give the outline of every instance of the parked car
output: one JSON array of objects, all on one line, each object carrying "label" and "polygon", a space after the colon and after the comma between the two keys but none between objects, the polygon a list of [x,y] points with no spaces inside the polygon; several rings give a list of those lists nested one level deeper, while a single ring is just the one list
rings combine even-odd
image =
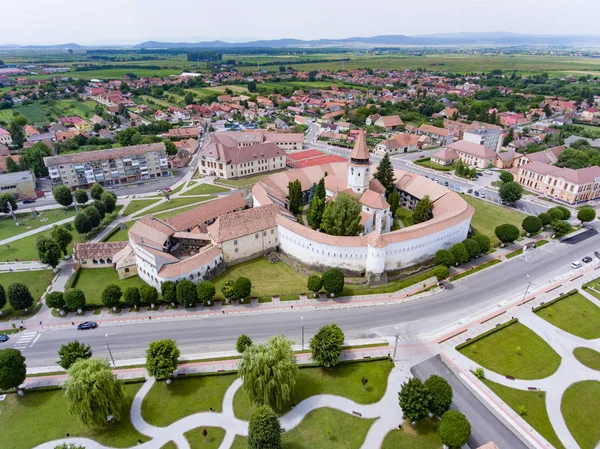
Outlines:
[{"label": "parked car", "polygon": [[423,158],[424,157],[424,153],[419,153],[419,158]]},{"label": "parked car", "polygon": [[477,177],[482,177],[483,175],[483,173],[481,172],[477,172]]},{"label": "parked car", "polygon": [[479,191],[475,191],[474,194],[477,198],[478,197],[480,196]]},{"label": "parked car", "polygon": [[598,251],[594,251],[594,255],[598,258],[600,259],[600,252]]},{"label": "parked car", "polygon": [[484,170],[484,172],[486,175],[490,175],[493,173],[489,170]]},{"label": "parked car", "polygon": [[157,195],[162,195],[162,189],[161,191],[160,189],[156,191]]},{"label": "parked car", "polygon": [[480,195],[481,198],[486,198],[486,194],[482,192]]},{"label": "parked car", "polygon": [[23,204],[28,204],[35,203],[36,201],[35,199],[27,198],[23,200]]},{"label": "parked car", "polygon": [[504,205],[508,204],[507,203],[505,200],[501,199],[500,200],[500,204]]},{"label": "parked car", "polygon": [[172,189],[170,187],[166,187],[165,190],[165,191],[170,192],[171,192]]},{"label": "parked car", "polygon": [[4,334],[0,334],[0,342],[4,342],[8,341],[9,338],[8,335]]},{"label": "parked car", "polygon": [[473,189],[468,189],[467,192],[467,194],[472,194],[473,193]]},{"label": "parked car", "polygon": [[584,263],[588,263],[592,262],[593,259],[589,256],[585,256],[582,260]]},{"label": "parked car", "polygon": [[447,181],[445,181],[444,184],[445,187],[448,187],[449,186],[449,182]]},{"label": "parked car", "polygon": [[576,269],[581,268],[582,266],[581,262],[575,261],[571,263],[571,268]]},{"label": "parked car", "polygon": [[87,322],[80,323],[77,327],[78,330],[94,329],[98,327],[98,324],[95,322],[91,321],[87,321]]}]

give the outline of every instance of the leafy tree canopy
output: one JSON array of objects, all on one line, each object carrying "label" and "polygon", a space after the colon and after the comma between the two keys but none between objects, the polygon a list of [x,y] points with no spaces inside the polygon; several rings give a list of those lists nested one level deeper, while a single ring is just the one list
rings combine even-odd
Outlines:
[{"label": "leafy tree canopy", "polygon": [[358,199],[345,193],[340,192],[335,200],[329,201],[325,207],[321,224],[321,228],[326,234],[341,236],[352,236],[357,235],[364,230],[360,222],[361,218],[360,214],[362,207]]},{"label": "leafy tree canopy", "polygon": [[342,353],[342,347],[345,339],[344,334],[337,324],[330,324],[322,327],[319,330],[310,340],[310,346],[312,354],[312,359],[319,365],[325,367],[331,367],[337,364]]},{"label": "leafy tree canopy", "polygon": [[75,340],[62,345],[61,346],[58,351],[59,358],[58,365],[67,370],[78,360],[83,359],[87,359],[91,358],[92,354],[91,347],[80,342]]},{"label": "leafy tree canopy", "polygon": [[149,375],[158,379],[163,379],[171,377],[173,373],[177,368],[179,361],[180,352],[174,340],[168,339],[151,342],[146,352],[146,369]]}]

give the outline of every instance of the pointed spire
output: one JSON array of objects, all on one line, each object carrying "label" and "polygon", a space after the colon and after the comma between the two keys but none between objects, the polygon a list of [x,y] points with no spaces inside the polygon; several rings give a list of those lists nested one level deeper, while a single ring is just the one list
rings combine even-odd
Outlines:
[{"label": "pointed spire", "polygon": [[370,156],[366,141],[366,131],[360,131],[358,135],[353,149],[351,153],[351,161],[359,163],[368,163]]}]

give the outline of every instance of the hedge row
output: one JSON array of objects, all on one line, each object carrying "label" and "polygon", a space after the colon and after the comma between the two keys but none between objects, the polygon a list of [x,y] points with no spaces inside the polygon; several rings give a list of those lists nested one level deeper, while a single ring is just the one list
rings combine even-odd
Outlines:
[{"label": "hedge row", "polygon": [[514,318],[509,321],[505,323],[487,331],[473,338],[458,345],[455,349],[459,350],[470,345],[475,342],[482,339],[491,334],[507,327],[519,321],[517,318]]},{"label": "hedge row", "polygon": [[534,313],[547,307],[559,301],[575,294],[578,293],[578,289],[574,289],[566,293],[562,293],[557,297],[534,308],[532,310]]}]

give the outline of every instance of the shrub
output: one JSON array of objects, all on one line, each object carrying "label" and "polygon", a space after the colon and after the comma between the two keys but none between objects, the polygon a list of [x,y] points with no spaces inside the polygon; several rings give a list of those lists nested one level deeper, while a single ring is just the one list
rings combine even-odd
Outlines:
[{"label": "shrub", "polygon": [[511,173],[504,171],[503,170],[500,174],[499,178],[502,182],[507,183],[512,182],[514,181],[514,177]]},{"label": "shrub", "polygon": [[461,413],[454,410],[450,410],[443,414],[439,423],[438,430],[442,443],[446,445],[451,449],[460,449],[466,444],[471,434],[471,425],[465,416]]},{"label": "shrub", "polygon": [[436,416],[441,416],[450,409],[453,397],[453,389],[445,379],[437,375],[432,375],[423,383],[429,393],[430,397],[429,406],[429,411]]},{"label": "shrub", "polygon": [[489,237],[483,234],[478,234],[473,237],[473,239],[478,243],[482,253],[487,253],[491,248],[491,241]]},{"label": "shrub", "polygon": [[517,413],[521,416],[525,415],[527,414],[527,410],[525,406],[523,405],[521,405],[517,407]]},{"label": "shrub", "polygon": [[526,216],[522,223],[522,228],[528,233],[533,234],[539,232],[542,228],[543,224],[541,218],[534,216]]},{"label": "shrub", "polygon": [[451,252],[448,250],[441,249],[436,252],[435,259],[435,264],[438,265],[442,265],[448,267],[452,267],[455,263],[455,259]]},{"label": "shrub", "polygon": [[563,218],[564,216],[562,211],[557,207],[553,207],[553,208],[548,209],[547,213],[551,216],[552,220],[552,221],[557,220],[563,220]]},{"label": "shrub", "polygon": [[465,263],[469,261],[469,254],[464,244],[460,243],[456,243],[451,247],[450,251],[452,254],[454,258],[454,260],[460,264]]},{"label": "shrub", "polygon": [[341,293],[344,287],[344,275],[342,271],[338,269],[332,269],[325,271],[322,276],[323,288],[329,293],[337,294]]},{"label": "shrub", "polygon": [[209,281],[201,281],[196,287],[198,300],[206,304],[213,299],[216,293],[215,287],[213,283]]},{"label": "shrub", "polygon": [[505,224],[498,226],[495,230],[495,234],[500,241],[504,243],[511,243],[518,239],[520,235],[520,233],[517,227],[513,225],[509,224]]},{"label": "shrub", "polygon": [[245,350],[253,344],[253,342],[251,338],[245,334],[241,334],[238,338],[236,342],[236,349],[238,353],[243,354]]},{"label": "shrub", "polygon": [[308,277],[307,286],[308,290],[313,291],[311,292],[318,293],[322,288],[322,281],[320,276],[316,275],[312,275]]},{"label": "shrub", "polygon": [[578,211],[577,217],[583,225],[584,222],[589,222],[593,221],[596,217],[596,213],[594,209],[590,207],[585,207]]},{"label": "shrub", "polygon": [[476,368],[474,373],[477,378],[481,380],[485,379],[485,372],[483,368],[479,367],[477,368]]},{"label": "shrub", "polygon": [[235,298],[242,298],[242,299],[247,297],[251,294],[251,290],[252,286],[251,282],[248,278],[244,277],[240,277],[235,281],[233,289]]},{"label": "shrub", "polygon": [[248,449],[281,449],[281,427],[277,417],[272,408],[267,405],[264,405],[257,408],[252,414],[248,428]]},{"label": "shrub", "polygon": [[470,259],[473,259],[479,256],[482,252],[480,247],[476,240],[472,238],[470,238],[463,241],[463,245],[464,245],[468,253]]},{"label": "shrub", "polygon": [[446,280],[449,276],[449,272],[448,267],[447,267],[443,265],[438,265],[433,269],[433,273],[436,277],[438,281]]},{"label": "shrub", "polygon": [[563,206],[558,206],[557,209],[561,211],[563,216],[563,220],[567,220],[571,218],[571,211],[567,208]]},{"label": "shrub", "polygon": [[561,236],[566,234],[571,231],[572,227],[571,226],[568,222],[560,220],[553,220],[551,224],[551,229],[554,231],[557,236]]},{"label": "shrub", "polygon": [[538,217],[541,221],[543,226],[547,226],[547,225],[551,224],[552,220],[552,216],[550,214],[546,213],[540,213],[538,216]]}]

